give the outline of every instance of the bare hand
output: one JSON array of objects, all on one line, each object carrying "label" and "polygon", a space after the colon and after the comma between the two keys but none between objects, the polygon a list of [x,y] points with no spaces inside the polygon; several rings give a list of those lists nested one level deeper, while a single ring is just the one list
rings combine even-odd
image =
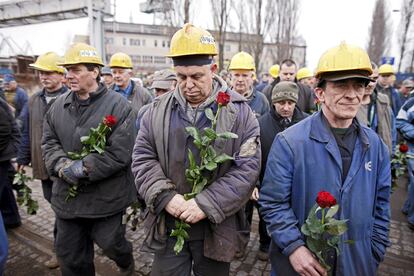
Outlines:
[{"label": "bare hand", "polygon": [[256,186],[252,192],[250,199],[256,201],[259,199],[259,191],[257,187]]},{"label": "bare hand", "polygon": [[310,251],[304,246],[300,246],[289,256],[289,260],[291,264],[295,271],[301,275],[310,276],[322,276],[320,275],[326,276],[327,274],[326,270],[324,269]]},{"label": "bare hand", "polygon": [[207,217],[206,216],[205,213],[201,210],[194,199],[189,199],[191,200],[186,201],[186,210],[180,215],[180,219],[186,222],[186,223],[190,223],[194,224],[203,219]]},{"label": "bare hand", "polygon": [[17,172],[22,173],[26,172],[25,171],[24,168],[25,170],[25,165],[21,164],[17,164],[17,169],[16,167]]},{"label": "bare hand", "polygon": [[165,207],[165,210],[174,217],[178,218],[182,213],[185,209],[186,201],[183,196],[184,195],[178,194],[176,194],[168,203]]}]

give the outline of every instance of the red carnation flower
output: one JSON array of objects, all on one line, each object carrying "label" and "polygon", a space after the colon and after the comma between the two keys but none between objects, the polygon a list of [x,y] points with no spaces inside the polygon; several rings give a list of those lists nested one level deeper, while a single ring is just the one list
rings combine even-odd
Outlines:
[{"label": "red carnation flower", "polygon": [[216,99],[217,104],[218,104],[222,106],[226,106],[230,101],[230,95],[224,92],[219,92]]},{"label": "red carnation flower", "polygon": [[114,126],[116,124],[117,120],[115,116],[111,115],[106,115],[108,116],[105,116],[103,120],[103,124],[110,128]]},{"label": "red carnation flower", "polygon": [[407,144],[403,143],[405,144],[400,144],[399,149],[400,152],[403,153],[407,153],[409,149]]},{"label": "red carnation flower", "polygon": [[322,208],[328,208],[333,206],[336,205],[336,199],[328,192],[323,190],[319,192],[316,199],[317,204]]}]

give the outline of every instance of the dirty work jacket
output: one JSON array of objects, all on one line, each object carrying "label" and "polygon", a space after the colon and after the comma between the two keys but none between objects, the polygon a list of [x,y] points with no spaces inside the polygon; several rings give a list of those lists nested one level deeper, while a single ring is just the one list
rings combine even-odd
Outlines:
[{"label": "dirty work jacket", "polygon": [[[80,107],[78,111],[74,92],[68,92],[58,98],[50,108],[45,117],[42,145],[43,154],[47,170],[54,181],[51,204],[58,217],[65,219],[80,217],[91,218],[103,217],[118,213],[125,209],[135,198],[132,174],[130,168],[132,151],[135,135],[134,124],[136,117],[130,105],[121,95],[108,91],[104,85],[100,84],[98,90],[90,94],[89,105]],[[56,165],[64,161],[68,152],[79,152],[82,147],[80,138],[89,134],[92,127],[96,128],[106,115],[116,116],[117,122],[108,135],[105,150],[103,154],[92,153],[83,158],[83,163],[88,171],[88,178],[80,180],[79,194],[74,198],[65,201],[69,185],[62,179],[58,178],[58,173],[55,169]]]},{"label": "dirty work jacket", "polygon": [[[341,241],[352,240],[356,243],[352,245],[340,243],[341,254],[337,258],[336,275],[356,276],[361,275],[375,275],[379,263],[383,260],[386,248],[389,244],[388,236],[390,217],[390,189],[391,183],[389,154],[386,146],[374,131],[365,126],[360,125],[350,169],[343,185],[341,180],[342,172],[342,163],[340,153],[334,137],[329,127],[322,119],[321,110],[277,135],[268,158],[267,166],[259,197],[260,210],[267,225],[272,241],[270,252],[272,267],[281,269],[291,267],[288,257],[294,250],[305,243],[305,238],[300,229],[307,217],[310,210],[314,204],[318,193],[322,190],[330,192],[336,199],[340,207],[337,219],[348,219],[348,231],[341,237]],[[278,271],[278,275],[293,275]]]},{"label": "dirty work jacket", "polygon": [[[382,93],[378,93],[375,106],[375,118],[373,124],[368,127],[372,128],[372,129],[378,133],[378,134],[387,146],[391,155],[394,151],[395,146],[397,138],[397,133],[395,123],[395,117],[391,108],[388,97]],[[369,125],[368,118],[368,105],[362,105],[358,111],[357,116],[358,121],[363,124],[368,126]]]},{"label": "dirty work jacket", "polygon": [[[260,153],[259,128],[257,120],[243,97],[237,93],[227,89],[223,79],[215,77],[214,84],[216,88],[229,93],[231,101],[226,108],[222,108],[218,121],[217,128],[218,132],[230,131],[238,135],[237,139],[224,140],[216,141],[215,148],[217,152],[233,156],[236,160],[226,162],[220,165],[212,177],[212,183],[194,198],[198,205],[206,214],[204,234],[204,256],[219,261],[230,262],[238,248],[238,234],[239,214],[244,214],[242,207],[247,201],[255,185],[260,169]],[[163,250],[166,244],[165,219],[164,207],[168,202],[158,197],[165,197],[172,198],[175,194],[189,189],[189,183],[174,183],[173,179],[181,179],[188,165],[186,150],[193,145],[193,140],[187,133],[185,137],[176,137],[176,133],[183,133],[181,129],[177,132],[176,127],[182,128],[183,121],[179,124],[173,124],[173,118],[179,118],[183,113],[178,104],[178,86],[175,91],[166,94],[156,99],[149,109],[143,116],[134,149],[132,168],[135,178],[135,182],[138,192],[145,200],[149,211],[145,220],[146,236],[143,246],[152,251]],[[186,147],[169,147],[172,143],[179,144],[184,143]],[[206,120],[204,113],[198,120]],[[212,102],[211,107],[217,108],[216,102]]]}]

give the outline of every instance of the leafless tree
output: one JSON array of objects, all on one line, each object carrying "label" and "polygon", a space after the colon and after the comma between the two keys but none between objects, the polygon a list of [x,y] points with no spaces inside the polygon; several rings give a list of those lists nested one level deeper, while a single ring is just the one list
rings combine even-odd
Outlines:
[{"label": "leafless tree", "polygon": [[275,0],[277,8],[274,28],[275,32],[270,33],[271,41],[278,45],[276,50],[277,51],[273,52],[273,57],[278,63],[287,58],[292,58],[294,42],[298,36],[297,31],[297,27],[299,11],[300,0],[290,0],[286,1],[280,0]]},{"label": "leafless tree", "polygon": [[228,18],[230,11],[230,1],[226,0],[211,0],[211,4],[213,16],[213,21],[215,28],[217,32],[216,38],[218,43],[219,61],[219,71],[223,70],[224,60],[224,49],[226,38],[226,33]]},{"label": "leafless tree", "polygon": [[[410,35],[414,34],[414,0],[403,0],[401,7],[401,19],[399,29],[400,58],[399,61],[398,71],[401,72],[401,67],[403,63],[405,58],[408,57],[409,51],[407,48],[410,44],[410,40],[413,41],[414,37],[410,37]],[[411,64],[410,69],[412,73],[412,71],[414,56],[414,46],[411,50],[413,51]]]},{"label": "leafless tree", "polygon": [[390,41],[391,29],[389,17],[390,17],[386,4],[384,0],[377,0],[375,6],[374,11],[372,17],[372,22],[369,31],[369,40],[367,48],[368,53],[372,61],[379,64],[382,56],[386,55],[389,49]]},{"label": "leafless tree", "polygon": [[240,35],[240,42],[243,42],[243,47],[238,47],[242,50],[245,50],[251,54],[255,60],[256,66],[259,66],[259,62],[263,51],[264,42],[264,38],[268,36],[272,25],[276,8],[274,5],[275,0],[255,0],[239,1],[235,0],[232,5],[236,12],[240,25],[240,33],[246,32],[245,33],[251,34],[247,36]]},{"label": "leafless tree", "polygon": [[270,42],[278,47],[270,49],[273,59],[273,63],[279,62],[286,58],[291,58],[293,54],[294,43],[297,38],[297,27],[300,3],[300,0],[254,0],[240,1],[234,0],[233,7],[240,22],[239,32],[244,32],[251,35],[244,37],[240,34],[240,43],[244,41],[244,47],[254,56],[257,67],[261,67],[259,63],[263,50],[265,41]]}]

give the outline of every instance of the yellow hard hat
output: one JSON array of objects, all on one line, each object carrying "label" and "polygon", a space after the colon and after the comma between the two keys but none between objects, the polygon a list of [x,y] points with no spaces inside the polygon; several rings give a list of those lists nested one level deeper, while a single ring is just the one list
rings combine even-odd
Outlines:
[{"label": "yellow hard hat", "polygon": [[124,68],[128,68],[132,69],[133,67],[132,61],[129,55],[126,54],[121,52],[120,52],[113,54],[110,59],[109,67],[113,68],[114,67]]},{"label": "yellow hard hat", "polygon": [[304,67],[302,68],[300,68],[297,72],[296,76],[297,80],[300,80],[306,78],[312,77],[313,75],[312,71],[308,68]]},{"label": "yellow hard hat", "polygon": [[384,64],[379,67],[378,72],[380,74],[395,74],[392,65],[388,64]]},{"label": "yellow hard hat", "polygon": [[357,70],[362,71],[366,71],[367,75],[371,75],[373,71],[369,57],[366,51],[359,47],[347,44],[343,42],[338,46],[330,49],[323,54],[320,59],[317,67],[315,77],[320,78],[321,74],[328,73],[346,71],[353,71]]},{"label": "yellow hard hat", "polygon": [[80,64],[94,64],[104,66],[104,62],[103,64],[101,57],[98,54],[96,48],[87,44],[83,43],[75,43],[67,50],[64,57],[64,61],[60,63],[57,65],[66,66]]},{"label": "yellow hard hat", "polygon": [[193,26],[192,24],[186,23],[183,28],[177,31],[172,38],[170,46],[170,51],[167,57],[174,57],[194,55],[217,55],[217,50],[215,40],[213,36],[207,31],[203,29]]},{"label": "yellow hard hat", "polygon": [[274,78],[277,78],[279,74],[280,68],[281,67],[277,64],[276,64],[272,66],[271,66],[269,70],[269,74]]},{"label": "yellow hard hat", "polygon": [[55,52],[47,52],[47,53],[40,55],[37,59],[35,63],[29,64],[30,67],[40,71],[51,72],[55,72],[63,74],[66,70],[62,67],[57,65],[58,62],[62,62],[62,57],[58,56]]},{"label": "yellow hard hat", "polygon": [[228,70],[235,70],[239,69],[244,70],[251,70],[255,71],[255,63],[253,57],[249,54],[245,52],[242,51],[234,55],[231,60],[230,63]]}]

